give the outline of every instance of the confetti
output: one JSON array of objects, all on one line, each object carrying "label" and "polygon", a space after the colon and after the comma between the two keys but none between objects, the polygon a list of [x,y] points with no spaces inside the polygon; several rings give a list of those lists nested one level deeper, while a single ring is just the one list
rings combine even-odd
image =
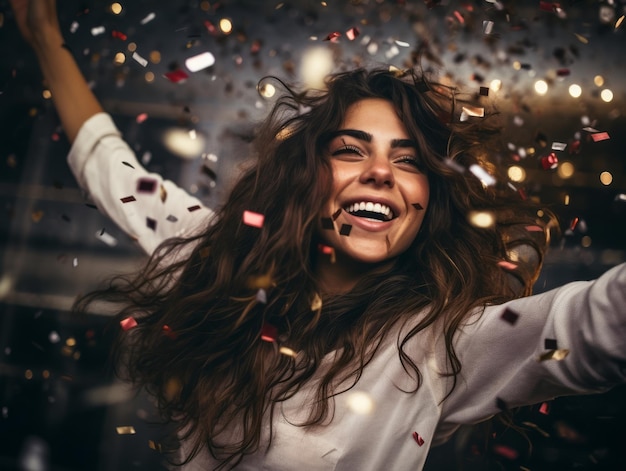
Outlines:
[{"label": "confetti", "polygon": [[149,447],[153,450],[157,451],[160,453],[162,452],[162,448],[161,444],[151,440],[148,441]]},{"label": "confetti", "polygon": [[339,32],[333,32],[329,34],[328,35],[324,40],[325,41],[337,42],[339,37],[341,36],[341,33]]},{"label": "confetti", "polygon": [[337,219],[341,213],[342,212],[342,208],[339,208],[332,216],[333,221]]},{"label": "confetti", "polygon": [[334,228],[333,220],[330,218],[324,217],[322,218],[321,219],[321,224],[323,229],[328,230],[333,230]]},{"label": "confetti", "polygon": [[330,262],[335,264],[336,260],[336,256],[334,248],[323,244],[318,244],[318,247],[319,251],[326,255],[330,255]]},{"label": "confetti", "polygon": [[516,460],[519,455],[518,451],[508,446],[500,444],[495,444],[493,447],[493,452],[501,456],[510,460]]},{"label": "confetti", "polygon": [[505,260],[501,260],[496,264],[500,267],[506,270],[514,270],[518,267],[517,266],[516,264]]},{"label": "confetti", "polygon": [[111,34],[113,38],[116,38],[125,41],[127,40],[127,35],[121,32],[116,30],[112,30]]},{"label": "confetti", "polygon": [[125,161],[122,161],[122,164],[132,169],[135,169],[135,167],[131,164]]},{"label": "confetti", "polygon": [[278,334],[278,329],[274,326],[273,325],[268,323],[264,323],[262,327],[261,334],[261,340],[268,342],[275,342]]},{"label": "confetti", "polygon": [[541,164],[544,170],[548,170],[557,168],[558,164],[558,159],[555,153],[553,152],[548,155],[541,158]]},{"label": "confetti", "polygon": [[179,69],[179,70],[172,71],[164,74],[164,78],[165,77],[169,80],[174,83],[183,83],[190,76],[183,71]]},{"label": "confetti", "polygon": [[185,67],[192,72],[196,72],[205,69],[214,65],[215,63],[215,58],[213,54],[209,52],[206,52],[193,56],[185,60]]},{"label": "confetti", "polygon": [[553,150],[562,151],[566,149],[567,145],[566,143],[557,142],[553,142],[552,145],[551,149]]},{"label": "confetti", "polygon": [[137,114],[136,121],[139,125],[148,119],[148,114],[146,113],[142,113],[138,115]]},{"label": "confetti", "polygon": [[489,94],[489,88],[487,87],[480,87],[479,92],[480,95],[483,96],[488,96]]},{"label": "confetti", "polygon": [[156,189],[158,180],[150,178],[141,178],[137,180],[137,184],[136,191],[140,193],[153,193]]},{"label": "confetti", "polygon": [[99,26],[97,27],[93,27],[91,30],[91,32],[92,36],[96,36],[104,33],[106,30],[104,26]]},{"label": "confetti", "polygon": [[137,326],[137,321],[132,317],[130,316],[120,321],[120,324],[123,330],[127,331]]},{"label": "confetti", "polygon": [[352,41],[356,39],[360,34],[360,32],[358,28],[357,27],[353,27],[346,31],[346,37],[350,40]]},{"label": "confetti", "polygon": [[349,236],[352,228],[352,225],[346,224],[342,224],[342,225],[339,232],[341,236]]},{"label": "confetti", "polygon": [[598,142],[610,139],[610,137],[608,133],[606,132],[597,132],[599,133],[595,133],[591,134],[591,137],[594,142]]},{"label": "confetti", "polygon": [[544,230],[541,226],[535,225],[525,226],[526,231],[531,232],[544,232]]},{"label": "confetti", "polygon": [[178,217],[177,219],[174,215],[169,214],[166,218],[167,221],[174,223],[178,221]]},{"label": "confetti", "polygon": [[245,210],[243,214],[243,223],[249,226],[260,228],[262,228],[264,223],[264,215],[262,214],[247,210]]},{"label": "confetti", "polygon": [[483,33],[487,35],[491,34],[493,30],[494,22],[492,21],[483,21]]},{"label": "confetti", "polygon": [[470,172],[476,176],[485,186],[493,186],[496,182],[495,178],[480,166],[477,164],[472,164],[469,168]]},{"label": "confetti", "polygon": [[565,359],[569,353],[569,349],[554,349],[556,350],[551,350],[539,356],[538,361],[541,362],[550,360],[554,360],[559,361]]},{"label": "confetti", "polygon": [[154,231],[156,231],[157,223],[157,221],[149,217],[147,217],[146,220],[146,224],[148,228]]},{"label": "confetti", "polygon": [[257,302],[265,304],[267,303],[267,297],[266,292],[264,289],[260,288],[257,292],[256,294],[256,298]]},{"label": "confetti", "polygon": [[193,212],[201,209],[201,206],[199,205],[195,205],[187,208],[187,209],[189,212]]},{"label": "confetti", "polygon": [[103,228],[101,231],[96,232],[96,237],[106,244],[111,247],[115,247],[117,244],[117,239],[111,235],[107,233],[106,233]]},{"label": "confetti", "polygon": [[510,309],[507,308],[501,315],[501,319],[512,325],[516,324],[519,318],[519,314],[518,314]]},{"label": "confetti", "polygon": [[556,339],[548,338],[547,337],[544,341],[544,348],[548,350],[553,350],[557,349],[557,343]]},{"label": "confetti", "polygon": [[310,307],[311,311],[317,311],[321,309],[322,307],[322,300],[320,296],[316,293],[311,303]]},{"label": "confetti", "polygon": [[417,444],[421,447],[425,442],[423,438],[416,432],[412,432],[412,437]]},{"label": "confetti", "polygon": [[279,352],[282,354],[296,358],[297,354],[293,349],[283,346],[279,348]]},{"label": "confetti", "polygon": [[133,434],[137,433],[136,432],[133,426],[120,426],[116,427],[117,434],[122,435]]},{"label": "confetti", "polygon": [[156,16],[154,12],[150,12],[147,16],[143,18],[140,22],[141,25],[144,25],[148,23],[153,20]]},{"label": "confetti", "polygon": [[162,330],[165,335],[169,338],[173,340],[177,338],[177,334],[167,325],[163,325]]},{"label": "confetti", "polygon": [[548,415],[550,411],[550,404],[547,402],[543,402],[540,407],[539,410],[540,413],[544,415]]},{"label": "confetti", "polygon": [[134,52],[132,56],[133,59],[142,66],[145,67],[147,66],[148,62],[146,59],[141,56],[136,52]]}]

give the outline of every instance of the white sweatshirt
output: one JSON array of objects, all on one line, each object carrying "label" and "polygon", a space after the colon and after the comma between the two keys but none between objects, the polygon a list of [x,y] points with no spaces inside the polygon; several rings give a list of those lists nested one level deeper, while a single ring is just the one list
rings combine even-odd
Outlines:
[{"label": "white sweatshirt", "polygon": [[[297,426],[305,417],[313,383],[277,409],[272,446],[246,457],[237,470],[343,470],[347,471],[422,470],[430,446],[445,442],[460,425],[479,422],[499,412],[501,406],[512,407],[537,403],[562,395],[600,392],[626,380],[626,264],[612,268],[596,281],[571,283],[548,292],[480,310],[470,316],[455,338],[455,346],[462,368],[456,387],[446,400],[441,402],[451,386],[451,380],[440,375],[446,370],[446,354],[440,327],[429,328],[413,337],[406,349],[421,370],[423,383],[416,393],[403,392],[414,388],[415,382],[400,365],[397,346],[398,331],[391,333],[353,388],[335,397],[335,416],[329,425],[307,428]],[[89,193],[98,207],[128,233],[150,254],[162,240],[201,228],[211,217],[212,211],[171,182],[147,171],[141,166],[107,114],[101,113],[88,120],[81,129],[68,157],[69,163],[81,187]],[[215,465],[206,452],[182,469],[191,471],[211,470]],[[357,411],[353,404],[360,395],[364,393],[373,406],[369,414]],[[564,359],[539,359],[550,355],[550,350],[570,351]],[[324,362],[331,362],[336,352],[330,352]]]}]

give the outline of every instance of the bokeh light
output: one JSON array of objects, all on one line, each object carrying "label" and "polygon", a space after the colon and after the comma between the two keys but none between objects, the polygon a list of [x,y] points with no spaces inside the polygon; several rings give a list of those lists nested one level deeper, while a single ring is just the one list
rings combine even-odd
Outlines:
[{"label": "bokeh light", "polygon": [[543,80],[539,80],[535,82],[534,87],[535,90],[537,94],[541,95],[545,95],[547,93],[548,89],[548,83]]},{"label": "bokeh light", "polygon": [[577,98],[581,96],[582,92],[582,88],[577,84],[571,84],[569,88],[569,93],[573,98]]}]

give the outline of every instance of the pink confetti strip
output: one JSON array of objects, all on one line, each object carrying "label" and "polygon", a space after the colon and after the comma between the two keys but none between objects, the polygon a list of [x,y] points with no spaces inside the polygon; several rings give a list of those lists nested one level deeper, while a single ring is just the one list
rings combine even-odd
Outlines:
[{"label": "pink confetti strip", "polygon": [[493,452],[501,456],[510,460],[516,460],[519,455],[518,451],[508,446],[500,444],[493,445]]},{"label": "pink confetti strip", "polygon": [[498,262],[497,265],[506,270],[515,270],[517,267],[517,265],[511,262],[504,260],[502,260]]},{"label": "pink confetti strip", "polygon": [[245,210],[243,214],[243,221],[246,225],[259,228],[263,227],[264,221],[264,215],[262,214],[247,210]]},{"label": "pink confetti strip", "polygon": [[136,320],[132,317],[128,317],[119,322],[121,326],[124,331],[127,331],[137,326],[138,325]]},{"label": "pink confetti strip", "polygon": [[348,39],[352,41],[358,37],[360,33],[359,29],[356,27],[354,27],[346,31],[346,35],[348,38]]},{"label": "pink confetti strip", "polygon": [[544,232],[544,230],[541,226],[535,225],[525,226],[526,231],[531,232]]},{"label": "pink confetti strip", "polygon": [[594,142],[598,142],[610,139],[608,132],[597,132],[599,133],[595,133],[591,134],[591,137]]},{"label": "pink confetti strip", "polygon": [[550,404],[547,402],[543,402],[540,407],[539,410],[540,413],[544,415],[548,415],[550,411]]}]

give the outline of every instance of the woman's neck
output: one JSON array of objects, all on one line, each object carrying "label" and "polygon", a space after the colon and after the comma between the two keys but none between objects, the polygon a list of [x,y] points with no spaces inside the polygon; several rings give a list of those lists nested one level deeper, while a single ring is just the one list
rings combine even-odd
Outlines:
[{"label": "woman's neck", "polygon": [[334,260],[327,256],[322,256],[318,259],[315,270],[319,282],[322,295],[335,295],[347,293],[365,276],[388,267],[394,261],[390,260],[375,264],[360,262],[337,252]]}]

